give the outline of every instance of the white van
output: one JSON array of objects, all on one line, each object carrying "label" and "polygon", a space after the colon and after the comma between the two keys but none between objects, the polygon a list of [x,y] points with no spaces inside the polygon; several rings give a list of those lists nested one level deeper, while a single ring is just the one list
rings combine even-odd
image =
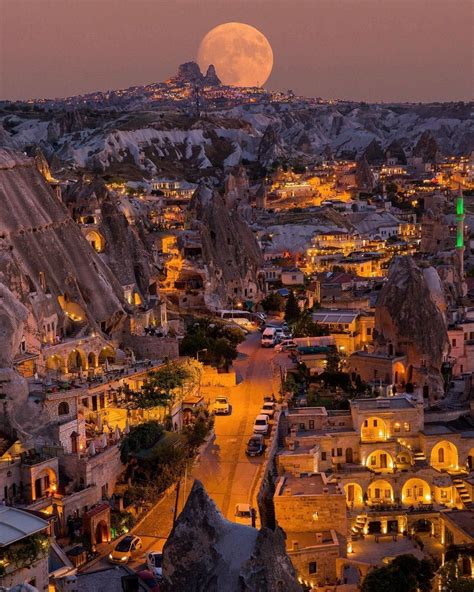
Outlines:
[{"label": "white van", "polygon": [[268,434],[270,426],[269,419],[268,415],[264,414],[259,414],[256,418],[254,424],[254,434],[261,434],[265,436]]},{"label": "white van", "polygon": [[261,339],[261,346],[264,347],[273,347],[277,344],[277,339],[276,328],[268,327],[263,331]]}]

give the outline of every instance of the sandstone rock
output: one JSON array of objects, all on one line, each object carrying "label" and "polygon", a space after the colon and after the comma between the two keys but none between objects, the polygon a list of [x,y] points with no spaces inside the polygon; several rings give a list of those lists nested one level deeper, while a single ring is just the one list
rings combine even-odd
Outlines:
[{"label": "sandstone rock", "polygon": [[164,590],[168,592],[254,592],[274,591],[297,592],[302,589],[297,581],[293,568],[285,552],[284,539],[282,531],[276,532],[266,529],[259,531],[248,526],[236,524],[225,519],[208,495],[199,481],[195,481],[187,502],[174,527],[165,545],[163,552],[163,574],[165,579]]},{"label": "sandstone rock", "polygon": [[220,80],[217,75],[214,65],[210,64],[208,68],[203,80],[204,85],[207,86],[219,86],[222,84]]},{"label": "sandstone rock", "polygon": [[10,367],[12,365],[14,356],[18,351],[23,334],[23,325],[27,318],[28,312],[25,306],[21,304],[14,295],[4,284],[0,283],[0,341],[1,345],[0,350],[0,368]]},{"label": "sandstone rock", "polygon": [[253,234],[248,225],[236,209],[228,206],[226,202],[226,198],[215,191],[201,184],[195,193],[190,203],[189,218],[192,228],[198,231],[201,237],[203,258],[208,284],[205,295],[209,299],[207,304],[218,308],[227,306],[235,299],[244,299],[258,294],[258,280],[257,275],[262,259],[259,247]]},{"label": "sandstone rock", "polygon": [[176,78],[180,81],[184,83],[186,82],[191,83],[202,83],[203,79],[203,76],[197,63],[192,61],[179,65],[178,72]]},{"label": "sandstone rock", "polygon": [[428,386],[430,398],[441,398],[444,392],[441,368],[444,356],[450,349],[445,320],[441,308],[445,306],[440,291],[440,281],[435,269],[423,270],[418,267],[411,256],[395,258],[390,268],[388,280],[381,292],[377,302],[375,316],[376,342],[380,347],[385,346],[392,347],[394,353],[406,355],[408,367],[412,366],[412,379],[419,387]]},{"label": "sandstone rock", "polygon": [[65,329],[70,322],[60,301],[77,304],[84,313],[84,322],[97,331],[103,330],[110,334],[119,329],[125,317],[121,287],[112,273],[84,238],[75,222],[71,219],[65,207],[56,197],[36,167],[34,160],[7,149],[0,149],[0,240],[3,240],[3,253],[0,259],[0,279],[26,302],[30,294],[43,295],[47,292],[52,305]]}]

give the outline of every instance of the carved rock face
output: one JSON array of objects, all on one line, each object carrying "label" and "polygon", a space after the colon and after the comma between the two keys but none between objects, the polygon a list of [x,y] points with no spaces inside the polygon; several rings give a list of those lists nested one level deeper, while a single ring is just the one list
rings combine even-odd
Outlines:
[{"label": "carved rock face", "polygon": [[26,307],[21,304],[4,284],[0,283],[0,341],[1,345],[0,350],[0,368],[11,366],[15,355],[18,351],[23,334],[23,325],[27,318],[28,314]]},{"label": "carved rock face", "polygon": [[233,523],[224,518],[199,481],[195,481],[187,502],[175,525],[163,551],[163,574],[165,578],[164,590],[178,592],[259,592],[265,590],[292,592],[300,592],[301,588],[297,581],[295,573],[285,551],[283,534],[279,529],[276,533],[266,528],[259,531],[248,526]]}]

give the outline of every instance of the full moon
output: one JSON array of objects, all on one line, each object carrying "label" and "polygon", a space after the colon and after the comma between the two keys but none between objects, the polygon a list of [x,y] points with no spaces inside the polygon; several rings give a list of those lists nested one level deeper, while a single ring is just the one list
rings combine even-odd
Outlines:
[{"label": "full moon", "polygon": [[270,75],[273,65],[273,54],[271,46],[266,37],[254,27],[243,23],[229,22],[218,26],[209,31],[203,39],[199,47],[197,60],[201,70],[205,71],[210,64],[214,65],[218,76],[223,84],[228,85],[246,87],[252,87],[263,86]]}]

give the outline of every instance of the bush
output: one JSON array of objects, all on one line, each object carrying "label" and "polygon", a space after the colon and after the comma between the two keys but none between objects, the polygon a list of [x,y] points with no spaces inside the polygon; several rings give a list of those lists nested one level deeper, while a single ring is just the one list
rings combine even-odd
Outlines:
[{"label": "bush", "polygon": [[120,457],[123,464],[126,464],[130,456],[144,449],[148,449],[155,445],[162,437],[164,430],[163,425],[155,420],[154,420],[132,427],[129,434],[123,439],[120,445]]}]

